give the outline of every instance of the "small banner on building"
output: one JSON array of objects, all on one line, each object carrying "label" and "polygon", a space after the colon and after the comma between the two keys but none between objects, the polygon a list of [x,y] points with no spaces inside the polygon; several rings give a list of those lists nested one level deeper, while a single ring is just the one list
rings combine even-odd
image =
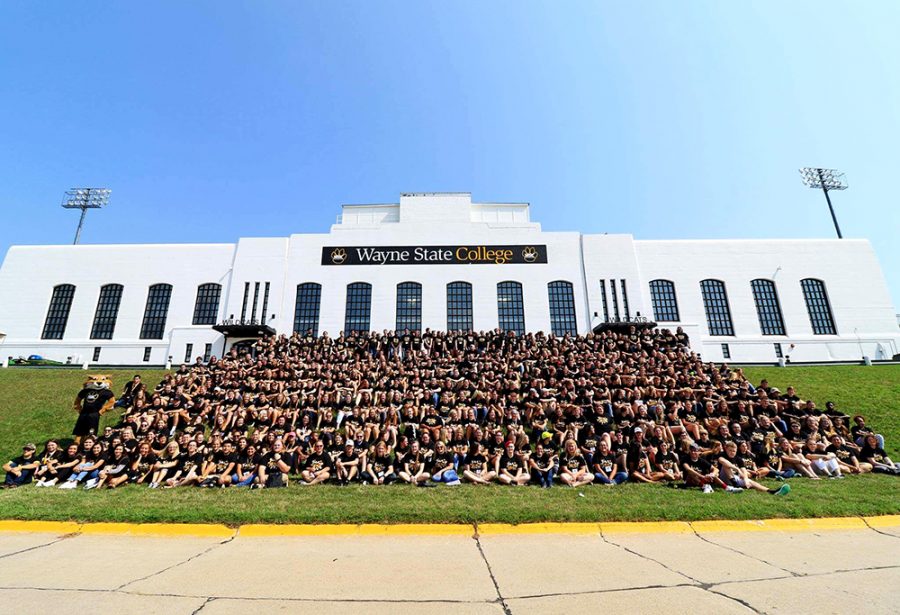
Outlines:
[{"label": "small banner on building", "polygon": [[516,264],[547,264],[547,245],[473,245],[469,246],[353,246],[323,247],[321,265],[421,265]]}]

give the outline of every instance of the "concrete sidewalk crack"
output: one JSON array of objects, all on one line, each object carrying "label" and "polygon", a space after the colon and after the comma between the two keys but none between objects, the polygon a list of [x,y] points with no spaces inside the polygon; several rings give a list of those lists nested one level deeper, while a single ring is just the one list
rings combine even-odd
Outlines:
[{"label": "concrete sidewalk crack", "polygon": [[113,589],[113,591],[120,591],[129,586],[142,581],[152,578],[170,570],[188,563],[220,547],[229,543],[235,539],[236,534],[223,541],[215,544],[196,554],[188,558],[145,576],[140,578],[129,581]]},{"label": "concrete sidewalk crack", "polygon": [[215,597],[209,596],[211,597],[207,597],[201,605],[190,614],[192,615],[196,615],[202,611],[208,604],[216,599]]},{"label": "concrete sidewalk crack", "polygon": [[494,574],[490,563],[487,558],[480,540],[480,536],[477,522],[473,524],[474,530],[473,539],[475,540],[479,553],[487,568],[491,580],[495,588],[497,595],[497,602],[502,608],[505,614],[506,615],[512,615],[511,611],[502,594],[497,580]]},{"label": "concrete sidewalk crack", "polygon": [[872,526],[865,517],[859,517],[867,527],[869,529],[879,534],[900,540],[900,536],[886,532],[880,530]]},{"label": "concrete sidewalk crack", "polygon": [[798,573],[763,559],[754,556],[729,546],[720,544],[701,535],[694,527],[692,523],[687,523],[696,537],[705,542],[712,545],[732,552],[762,563],[787,573],[794,577],[802,577],[807,575]]},{"label": "concrete sidewalk crack", "polygon": [[49,542],[16,551],[2,555],[0,555],[0,559],[6,558],[51,546],[60,542],[79,535],[77,532],[76,533],[72,533],[61,536]]}]

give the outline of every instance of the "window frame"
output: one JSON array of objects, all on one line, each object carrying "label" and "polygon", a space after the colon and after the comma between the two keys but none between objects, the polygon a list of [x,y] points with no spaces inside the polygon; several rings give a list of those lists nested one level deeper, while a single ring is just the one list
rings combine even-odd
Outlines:
[{"label": "window frame", "polygon": [[[353,282],[346,285],[345,305],[344,336],[349,335],[355,332],[371,332],[371,312],[372,284],[365,282]],[[352,324],[359,324],[361,327],[353,327]]]},{"label": "window frame", "polygon": [[119,311],[124,290],[124,285],[116,283],[101,285],[89,339],[109,340],[113,339]]},{"label": "window frame", "polygon": [[411,332],[421,332],[422,326],[422,284],[414,281],[405,281],[397,284],[396,289],[395,318],[395,332],[401,333],[407,330]]},{"label": "window frame", "polygon": [[751,288],[759,322],[761,334],[765,336],[787,336],[786,328],[776,286],[773,280],[762,278],[751,280]]},{"label": "window frame", "polygon": [[222,285],[217,283],[206,283],[198,285],[193,316],[192,321],[192,325],[216,325],[221,298]]},{"label": "window frame", "polygon": [[[800,283],[812,330],[814,335],[838,335],[836,322],[824,280],[817,278],[803,278]],[[814,291],[820,293],[820,296],[811,296]]]},{"label": "window frame", "polygon": [[505,332],[512,331],[518,336],[524,335],[525,331],[524,296],[522,283],[511,280],[497,282],[498,327]]},{"label": "window frame", "polygon": [[159,283],[149,286],[139,339],[164,339],[168,313],[171,301],[173,286],[167,283]]},{"label": "window frame", "polygon": [[[724,281],[716,279],[705,279],[700,282],[702,300],[706,317],[709,335],[718,337],[727,336],[736,336],[728,298],[727,287]],[[721,290],[721,297],[711,295],[707,292],[713,290]]]},{"label": "window frame", "polygon": [[[473,287],[470,282],[457,280],[446,284],[446,300],[447,332],[468,332],[474,329],[473,293]],[[467,326],[462,327],[460,323]]]},{"label": "window frame", "polygon": [[53,287],[42,332],[41,339],[50,340],[63,340],[77,287],[72,284],[64,283]]},{"label": "window frame", "polygon": [[[677,294],[674,281],[666,279],[654,279],[649,282],[649,287],[651,299],[654,321],[659,322],[680,322],[680,314],[678,305]],[[674,319],[669,317],[674,315]]]},{"label": "window frame", "polygon": [[555,280],[547,283],[551,333],[556,336],[563,336],[568,333],[572,335],[577,335],[578,329],[573,284],[565,280]]},{"label": "window frame", "polygon": [[[322,285],[316,282],[304,282],[296,285],[295,305],[293,327],[293,332],[304,335],[311,329],[314,337],[318,337],[318,333],[321,305]],[[300,328],[303,323],[311,325]]]}]

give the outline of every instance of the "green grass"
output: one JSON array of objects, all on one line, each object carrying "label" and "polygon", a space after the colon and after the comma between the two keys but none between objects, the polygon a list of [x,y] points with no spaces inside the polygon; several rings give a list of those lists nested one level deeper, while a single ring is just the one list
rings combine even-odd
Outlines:
[{"label": "green grass", "polygon": [[[778,498],[756,493],[702,495],[696,491],[675,490],[657,486],[624,485],[616,488],[590,487],[578,490],[560,487],[551,489],[465,486],[424,489],[405,486],[377,487],[297,486],[271,491],[185,489],[160,492],[133,486],[114,491],[94,491],[21,488],[0,492],[0,518],[85,521],[267,523],[392,523],[433,522],[446,523],[491,522],[684,520],[900,514],[900,479],[880,476],[851,477],[842,481],[790,481],[794,491],[787,497]],[[900,428],[896,400],[900,399],[900,366],[850,367],[831,366],[808,368],[747,368],[745,372],[754,384],[764,377],[781,389],[793,383],[801,396],[813,398],[820,406],[830,399],[847,412],[861,412],[888,441],[888,452],[899,458]],[[0,452],[6,459],[18,453],[23,442],[34,441],[40,446],[49,437],[66,435],[76,419],[70,404],[86,373],[79,370],[36,370],[12,368],[0,371]],[[134,371],[102,370],[112,374],[117,392]],[[158,382],[164,372],[147,370],[140,372],[148,384]]]}]

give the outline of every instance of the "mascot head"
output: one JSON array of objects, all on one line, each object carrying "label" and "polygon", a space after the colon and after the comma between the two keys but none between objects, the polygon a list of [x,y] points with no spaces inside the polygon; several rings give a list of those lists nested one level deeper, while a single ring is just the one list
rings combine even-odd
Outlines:
[{"label": "mascot head", "polygon": [[111,389],[112,383],[109,375],[89,375],[82,388],[96,390]]}]

